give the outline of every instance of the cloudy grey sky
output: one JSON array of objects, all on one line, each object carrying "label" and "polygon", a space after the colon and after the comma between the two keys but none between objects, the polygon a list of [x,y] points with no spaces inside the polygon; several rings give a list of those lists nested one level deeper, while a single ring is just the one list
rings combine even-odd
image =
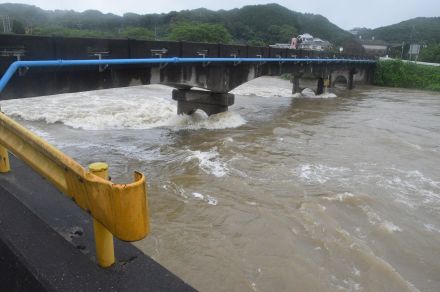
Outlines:
[{"label": "cloudy grey sky", "polygon": [[349,29],[355,27],[364,27],[373,28],[393,24],[411,18],[422,16],[429,17],[436,16],[440,16],[440,0],[286,0],[282,1],[268,0],[191,0],[149,0],[145,1],[139,0],[71,0],[67,1],[57,0],[24,0],[22,1],[5,1],[9,2],[29,4],[35,5],[47,10],[62,9],[70,9],[78,11],[83,11],[89,9],[94,9],[99,10],[105,13],[114,13],[120,15],[126,12],[132,12],[140,14],[153,13],[159,13],[204,7],[213,10],[223,9],[227,10],[253,4],[263,4],[275,2],[288,8],[299,12],[320,14],[326,17],[331,21],[342,28]]}]

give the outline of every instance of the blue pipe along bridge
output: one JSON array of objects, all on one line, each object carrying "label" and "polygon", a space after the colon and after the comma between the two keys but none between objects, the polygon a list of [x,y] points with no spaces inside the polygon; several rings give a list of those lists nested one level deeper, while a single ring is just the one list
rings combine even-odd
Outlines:
[{"label": "blue pipe along bridge", "polygon": [[[331,87],[337,81],[343,81],[350,90],[354,83],[371,83],[375,60],[364,56],[345,55],[338,53],[249,46],[202,43],[105,39],[48,37],[5,35],[0,37],[0,100],[98,89],[151,84],[162,84],[174,87],[173,97],[178,103],[178,113],[190,114],[199,108],[209,115],[226,111],[234,102],[234,95],[229,93],[234,88],[255,78],[266,75],[272,76],[290,74],[293,84],[292,93],[300,92],[300,78],[317,79],[316,94],[322,93],[325,87]],[[205,90],[192,89],[200,88]]]}]

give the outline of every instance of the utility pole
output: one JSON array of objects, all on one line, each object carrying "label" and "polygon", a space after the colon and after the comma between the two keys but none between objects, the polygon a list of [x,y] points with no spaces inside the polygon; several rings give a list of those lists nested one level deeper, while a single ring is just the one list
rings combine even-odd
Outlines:
[{"label": "utility pole", "polygon": [[2,18],[3,32],[6,33],[11,33],[12,31],[12,26],[10,17],[7,15],[0,15],[1,20]]},{"label": "utility pole", "polygon": [[405,42],[402,42],[401,58],[402,61],[403,59],[403,55]]},{"label": "utility pole", "polygon": [[412,58],[412,54],[411,49],[413,45],[413,36],[415,28],[415,26],[413,25],[411,30],[410,37],[410,42],[409,57],[410,62]]}]

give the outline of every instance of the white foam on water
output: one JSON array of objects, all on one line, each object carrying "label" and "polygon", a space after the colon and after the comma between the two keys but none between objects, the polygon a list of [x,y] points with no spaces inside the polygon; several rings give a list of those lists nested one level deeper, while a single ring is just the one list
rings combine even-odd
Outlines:
[{"label": "white foam on water", "polygon": [[207,203],[210,205],[217,205],[218,203],[218,202],[217,198],[208,195],[207,198]]},{"label": "white foam on water", "polygon": [[294,175],[298,176],[301,180],[308,183],[317,184],[321,184],[325,183],[330,180],[340,177],[344,174],[350,171],[350,169],[343,167],[331,167],[326,165],[320,164],[303,164],[298,167],[292,171]]},{"label": "white foam on water", "polygon": [[303,97],[307,97],[312,98],[316,97],[316,96],[315,92],[312,89],[308,88],[304,88],[306,89],[302,90],[301,95]]},{"label": "white foam on water", "polygon": [[234,139],[231,137],[227,137],[225,140],[225,142],[230,142],[230,143],[234,142]]},{"label": "white foam on water", "polygon": [[203,200],[204,199],[204,195],[200,193],[194,192],[193,191],[192,195],[194,198]]},{"label": "white foam on water", "polygon": [[278,77],[263,76],[242,85],[238,87],[230,92],[237,95],[249,96],[270,97],[283,97],[306,98],[333,98],[337,97],[335,94],[326,92],[320,95],[316,95],[314,91],[310,88],[306,88],[300,93],[292,93],[292,84],[287,80],[282,79]]},{"label": "white foam on water", "polygon": [[91,130],[136,129],[147,129],[159,127],[166,127],[174,129],[190,129],[194,130],[203,129],[221,129],[238,127],[246,123],[245,119],[238,114],[230,111],[210,116],[200,111],[190,116],[184,115],[177,115],[177,107],[176,102],[167,97],[172,95],[170,89],[163,86],[143,86],[136,87],[100,90],[23,99],[3,101],[2,108],[6,114],[21,118],[30,121],[42,121],[49,124],[60,123],[73,128]]},{"label": "white foam on water", "polygon": [[150,96],[146,98],[136,91],[134,93],[129,90],[125,93],[120,89],[113,89],[114,93],[108,90],[83,92],[15,100],[1,103],[5,113],[30,121],[42,121],[50,124],[57,123],[61,123],[74,128],[79,128],[87,130],[130,129],[145,129],[167,125],[177,111],[176,105],[169,100],[155,96]]},{"label": "white foam on water", "polygon": [[189,129],[193,130],[204,129],[211,129],[209,130],[219,129],[236,128],[245,124],[246,120],[242,116],[237,113],[230,111],[208,116],[202,111],[198,110],[194,114],[190,115],[175,115],[167,122],[169,123],[163,126],[180,129]]},{"label": "white foam on water", "polygon": [[317,97],[322,98],[336,98],[337,96],[336,94],[332,93],[322,93],[322,94],[317,96]]},{"label": "white foam on water", "polygon": [[169,181],[162,185],[162,187],[163,189],[171,193],[176,195],[181,198],[183,198],[185,203],[187,203],[189,202],[185,199],[189,199],[189,197],[183,187],[173,182]]},{"label": "white foam on water", "polygon": [[52,143],[53,138],[49,133],[45,131],[40,128],[38,128],[32,125],[26,125],[26,128],[35,134],[44,139],[47,141],[51,141]]},{"label": "white foam on water", "polygon": [[230,92],[237,95],[248,96],[272,97],[290,97],[292,96],[291,89],[275,88],[270,88],[256,87],[247,85],[246,87],[241,88],[239,87]]},{"label": "white foam on water", "polygon": [[232,94],[247,96],[272,97],[292,97],[292,87],[289,81],[274,77],[263,76],[256,79],[250,81],[238,87],[231,91]]},{"label": "white foam on water", "polygon": [[309,88],[305,88],[298,97],[309,98],[319,98],[323,99],[330,98],[335,98],[338,96],[333,93],[323,93],[317,96],[313,90]]},{"label": "white foam on water", "polygon": [[430,232],[436,232],[440,233],[440,229],[435,227],[433,224],[424,224],[425,229],[429,231]]},{"label": "white foam on water", "polygon": [[435,188],[439,188],[440,190],[440,181],[436,181],[423,175],[423,173],[417,170],[414,170],[406,171],[395,168],[391,168],[394,170],[400,173],[405,174],[403,175],[407,178],[415,179],[414,180],[420,183],[427,184],[432,187]]},{"label": "white foam on water", "polygon": [[326,196],[322,198],[325,199],[329,201],[336,201],[343,202],[347,200],[355,197],[354,194],[347,192],[343,192],[345,193],[339,193],[335,195],[337,196],[331,196],[333,197]]},{"label": "white foam on water", "polygon": [[360,207],[367,216],[368,220],[371,225],[381,224],[383,221],[381,217],[368,206],[364,205],[362,206],[360,206]]},{"label": "white foam on water", "polygon": [[427,187],[440,190],[440,181],[437,181],[425,176],[423,173],[417,170],[406,171],[395,168],[390,168],[390,171],[394,171],[395,175],[391,176],[391,178],[386,179],[385,182],[392,186],[398,186],[409,189],[414,190],[420,189],[420,187]]},{"label": "white foam on water", "polygon": [[193,192],[192,195],[195,199],[201,200],[205,202],[210,205],[214,205],[214,206],[218,204],[218,199],[212,196],[208,195],[204,195],[198,192]]},{"label": "white foam on water", "polygon": [[397,231],[398,232],[402,232],[402,229],[400,227],[389,221],[386,221],[386,220],[380,224],[380,228],[383,230],[384,230],[389,233],[393,233]]},{"label": "white foam on water", "polygon": [[392,222],[387,220],[382,219],[377,213],[373,211],[371,207],[366,205],[359,206],[362,210],[367,216],[368,220],[371,225],[378,226],[379,229],[391,234],[395,232],[402,232],[402,229],[398,226]]},{"label": "white foam on water", "polygon": [[214,147],[208,151],[198,151],[186,150],[189,154],[185,161],[188,162],[193,160],[197,160],[199,166],[205,173],[213,175],[217,177],[222,177],[226,175],[229,171],[229,170],[226,164],[220,160],[218,150],[217,152],[217,147]]},{"label": "white foam on water", "polygon": [[377,185],[382,186],[388,189],[396,190],[394,201],[406,205],[412,209],[419,207],[427,207],[440,209],[440,181],[435,180],[426,176],[420,170],[403,170],[392,167],[388,169],[391,174],[385,176],[381,176],[377,182]]},{"label": "white foam on water", "polygon": [[353,275],[359,277],[361,273],[359,269],[358,269],[354,266],[353,265],[352,270]]}]

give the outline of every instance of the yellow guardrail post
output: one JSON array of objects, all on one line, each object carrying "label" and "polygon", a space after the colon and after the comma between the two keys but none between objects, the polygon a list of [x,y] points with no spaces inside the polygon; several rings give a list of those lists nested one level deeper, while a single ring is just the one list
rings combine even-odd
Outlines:
[{"label": "yellow guardrail post", "polygon": [[[115,261],[115,257],[113,236],[109,230],[93,217],[94,234],[95,238],[96,253],[97,261],[100,266],[105,268],[111,266]],[[108,166],[106,163],[99,162],[88,165],[90,172],[104,179],[108,180]]]},{"label": "yellow guardrail post", "polygon": [[5,173],[10,171],[10,169],[9,158],[7,149],[0,145],[0,173]]}]

